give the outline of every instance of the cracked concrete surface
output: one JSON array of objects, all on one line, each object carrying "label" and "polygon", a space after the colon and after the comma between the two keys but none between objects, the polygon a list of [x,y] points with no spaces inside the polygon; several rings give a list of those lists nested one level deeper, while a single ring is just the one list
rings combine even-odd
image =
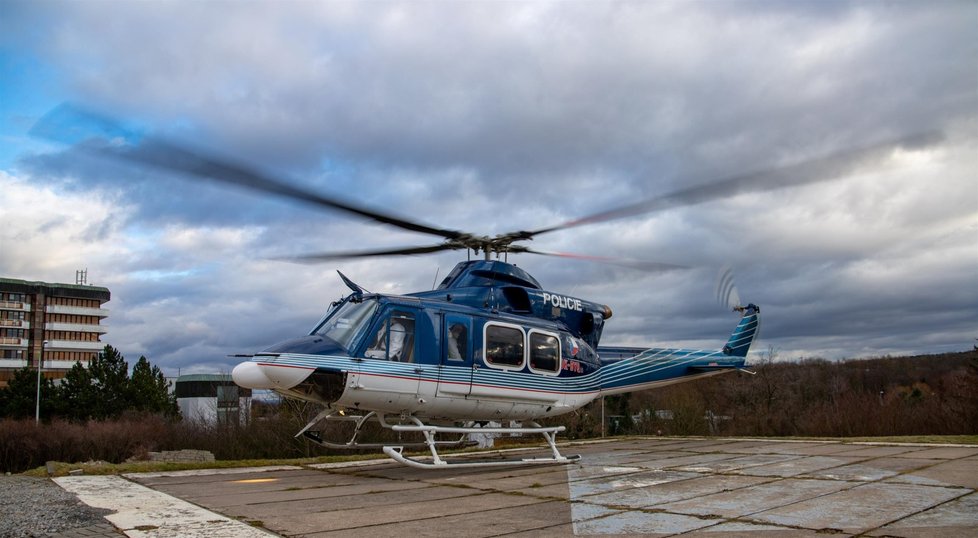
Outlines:
[{"label": "cracked concrete surface", "polygon": [[[978,536],[978,447],[862,444],[837,442],[651,438],[578,445],[562,449],[567,454],[582,453],[579,465],[419,470],[384,461],[363,466],[319,466],[129,475],[103,496],[98,506],[109,508],[114,495],[123,507],[132,489],[142,487],[205,511],[190,529],[215,538],[225,519],[253,532],[305,537],[438,535],[473,536],[660,535],[725,537],[742,536],[810,536],[827,533],[873,536]],[[164,536],[164,525],[138,524],[138,517],[117,525],[131,536]],[[156,501],[149,504],[168,522],[190,510]],[[96,486],[80,481],[98,476],[58,479],[83,498]],[[137,513],[150,507],[139,503]]]}]

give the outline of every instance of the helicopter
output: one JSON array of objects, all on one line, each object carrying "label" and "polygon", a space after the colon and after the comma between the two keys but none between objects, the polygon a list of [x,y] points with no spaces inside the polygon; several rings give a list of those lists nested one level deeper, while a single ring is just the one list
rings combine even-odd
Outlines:
[{"label": "helicopter", "polygon": [[[777,168],[728,177],[546,227],[487,236],[433,226],[299,187],[248,167],[158,138],[140,135],[134,143],[119,144],[122,122],[66,103],[42,118],[31,131],[34,135],[61,141],[78,125],[95,126],[101,138],[88,136],[75,147],[91,155],[212,181],[352,215],[400,229],[441,238],[441,243],[420,246],[311,254],[291,259],[302,262],[415,255],[460,249],[482,257],[459,262],[435,289],[398,295],[370,292],[342,273],[338,274],[350,292],[333,304],[310,331],[248,356],[231,371],[234,382],[243,388],[271,390],[281,395],[321,405],[324,409],[295,435],[330,448],[378,448],[399,463],[420,468],[572,463],[580,457],[560,454],[555,439],[565,426],[542,426],[537,420],[568,414],[603,396],[637,391],[742,370],[760,327],[760,308],[753,303],[728,305],[741,316],[723,346],[708,350],[601,346],[601,335],[613,311],[608,305],[545,289],[531,274],[507,260],[510,254],[534,254],[566,259],[583,258],[613,263],[617,260],[532,249],[522,244],[541,235],[581,226],[706,202],[742,193],[767,191],[832,179],[903,146],[924,144],[935,138],[931,134],[906,137]],[[448,461],[438,447],[461,445],[474,434],[541,434],[550,450],[548,457],[479,461]],[[363,443],[358,440],[368,422],[395,432],[419,432],[424,440],[418,443]],[[345,443],[327,439],[328,430],[338,422],[353,422],[353,434]],[[682,269],[674,264],[626,261],[643,269]],[[412,457],[404,449],[413,446],[428,448],[431,460]]]},{"label": "helicopter", "polygon": [[[510,465],[514,463],[570,463],[578,458],[561,456],[554,439],[564,426],[542,427],[534,420],[569,413],[604,395],[641,390],[744,368],[747,352],[759,329],[759,308],[752,304],[739,308],[743,315],[724,347],[716,351],[648,348],[602,348],[597,346],[604,323],[612,314],[608,306],[542,290],[531,275],[514,265],[496,259],[460,262],[435,290],[401,295],[370,294],[342,275],[351,293],[338,302],[307,336],[274,345],[233,368],[232,376],[237,385],[255,389],[272,389],[285,396],[322,404],[326,408],[299,433],[319,444],[330,447],[362,448],[355,438],[369,419],[397,432],[422,432],[433,459],[430,463],[405,456],[402,446],[379,446],[397,462],[417,467]],[[462,441],[438,441],[435,434],[543,434],[551,451],[551,457],[515,460],[447,463],[436,447]],[[333,420],[356,420],[353,438],[344,445],[328,442],[312,427]],[[508,422],[520,426],[478,428],[473,422]]]}]

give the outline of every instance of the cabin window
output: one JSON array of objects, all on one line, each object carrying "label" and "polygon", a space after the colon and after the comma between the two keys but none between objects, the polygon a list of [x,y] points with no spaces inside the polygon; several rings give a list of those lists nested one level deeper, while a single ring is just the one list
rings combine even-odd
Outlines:
[{"label": "cabin window", "polygon": [[485,330],[485,359],[488,365],[505,367],[522,368],[524,361],[524,334],[521,328],[492,324],[487,324]]},{"label": "cabin window", "polygon": [[529,343],[530,369],[534,371],[550,373],[554,373],[558,372],[560,363],[560,345],[558,337],[556,335],[535,331],[531,331],[529,337]]},{"label": "cabin window", "polygon": [[394,310],[388,318],[384,320],[379,328],[375,333],[372,341],[365,353],[365,357],[401,362],[413,362],[414,356],[414,336],[415,322],[413,314]]}]

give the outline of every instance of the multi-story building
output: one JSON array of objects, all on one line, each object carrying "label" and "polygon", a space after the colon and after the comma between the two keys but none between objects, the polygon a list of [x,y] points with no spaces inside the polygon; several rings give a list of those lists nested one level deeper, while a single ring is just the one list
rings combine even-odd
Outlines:
[{"label": "multi-story building", "polygon": [[46,377],[55,379],[63,377],[77,361],[85,365],[105,347],[100,338],[107,330],[100,323],[109,313],[101,306],[111,298],[108,288],[93,286],[37,282],[0,278],[0,387],[4,387],[15,371],[26,366],[36,368],[43,360],[42,371]]}]

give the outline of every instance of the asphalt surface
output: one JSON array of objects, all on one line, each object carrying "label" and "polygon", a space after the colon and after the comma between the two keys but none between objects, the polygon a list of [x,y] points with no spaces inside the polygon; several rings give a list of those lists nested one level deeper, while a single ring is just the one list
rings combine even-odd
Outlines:
[{"label": "asphalt surface", "polygon": [[563,454],[582,454],[581,463],[555,466],[420,470],[385,461],[365,466],[318,466],[139,474],[122,477],[64,477],[58,483],[90,505],[117,511],[106,518],[129,536],[270,536],[457,536],[683,535],[700,537],[844,535],[922,537],[978,537],[978,447],[859,444],[716,439],[664,439],[654,438],[589,444],[562,448]]}]

